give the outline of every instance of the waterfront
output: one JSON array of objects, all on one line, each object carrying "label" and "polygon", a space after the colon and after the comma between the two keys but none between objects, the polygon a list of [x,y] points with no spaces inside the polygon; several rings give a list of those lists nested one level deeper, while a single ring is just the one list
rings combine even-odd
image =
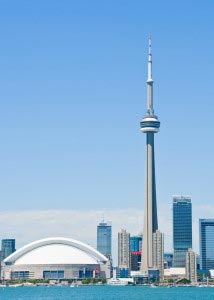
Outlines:
[{"label": "waterfront", "polygon": [[114,286],[116,287],[108,286],[82,286],[73,288],[67,287],[38,287],[9,287],[0,289],[0,300],[69,300],[71,299],[86,300],[145,300],[149,299],[151,300],[190,300],[197,300],[201,299],[205,300],[209,300],[214,298],[214,288],[208,287],[209,288],[187,287],[172,287],[174,288],[160,287],[154,288],[143,286],[132,286],[122,287]]}]

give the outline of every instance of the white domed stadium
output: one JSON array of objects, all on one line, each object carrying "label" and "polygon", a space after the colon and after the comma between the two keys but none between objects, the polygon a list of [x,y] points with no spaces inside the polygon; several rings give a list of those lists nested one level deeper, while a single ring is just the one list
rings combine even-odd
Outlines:
[{"label": "white domed stadium", "polygon": [[21,248],[9,256],[3,261],[2,270],[2,278],[7,279],[15,279],[19,278],[24,279],[32,278],[39,279],[77,279],[93,277],[97,276],[101,278],[110,276],[109,272],[108,259],[102,254],[89,245],[73,239],[58,237],[54,238],[48,238],[35,241]]}]

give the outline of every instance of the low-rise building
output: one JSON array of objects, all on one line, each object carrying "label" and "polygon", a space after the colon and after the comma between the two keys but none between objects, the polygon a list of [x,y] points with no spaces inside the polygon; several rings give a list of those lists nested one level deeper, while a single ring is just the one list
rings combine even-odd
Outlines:
[{"label": "low-rise building", "polygon": [[58,280],[67,279],[79,279],[96,277],[101,278],[110,278],[110,270],[107,258],[92,247],[84,243],[71,239],[58,237],[56,238],[49,238],[36,241],[29,244],[21,248],[5,259],[2,263],[1,275],[5,280],[16,279],[26,279],[30,278],[41,279],[54,279]]},{"label": "low-rise building", "polygon": [[167,269],[164,269],[164,279],[166,280],[173,279],[171,280],[175,281],[181,278],[181,279],[186,277],[186,273],[185,268],[171,268]]}]

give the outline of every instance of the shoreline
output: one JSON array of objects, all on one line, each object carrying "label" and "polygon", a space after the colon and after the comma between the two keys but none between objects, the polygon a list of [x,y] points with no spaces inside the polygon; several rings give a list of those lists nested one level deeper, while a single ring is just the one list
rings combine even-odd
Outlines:
[{"label": "shoreline", "polygon": [[[115,285],[105,284],[78,284],[80,285],[64,284],[9,284],[7,285],[0,285],[0,290],[5,288],[9,288],[34,287],[64,287],[69,288],[88,287],[102,287],[106,286],[111,287]],[[186,285],[167,285],[143,284],[140,284],[136,285],[123,285],[123,287],[139,287],[158,288],[179,288],[183,287],[198,288],[214,288],[214,284],[212,285],[207,285],[203,284],[193,285],[190,284]]]}]

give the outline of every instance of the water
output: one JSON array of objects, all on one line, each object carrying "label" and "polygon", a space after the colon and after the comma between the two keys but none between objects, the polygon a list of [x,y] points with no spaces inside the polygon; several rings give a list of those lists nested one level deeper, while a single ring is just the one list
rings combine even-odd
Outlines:
[{"label": "water", "polygon": [[163,287],[152,288],[143,286],[83,286],[74,288],[66,287],[14,287],[0,288],[0,300],[69,300],[73,299],[82,300],[167,300],[204,300],[210,300],[214,299],[214,288],[180,287],[169,288]]}]

